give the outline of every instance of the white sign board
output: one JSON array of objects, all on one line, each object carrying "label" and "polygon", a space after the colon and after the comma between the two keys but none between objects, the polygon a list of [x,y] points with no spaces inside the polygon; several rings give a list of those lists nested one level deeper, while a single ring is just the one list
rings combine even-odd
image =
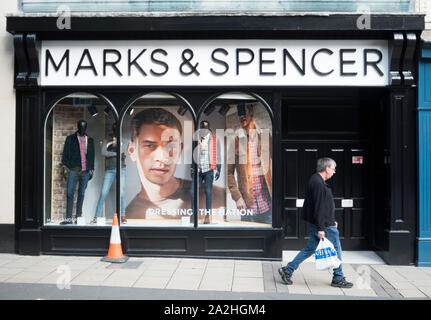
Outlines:
[{"label": "white sign board", "polygon": [[40,85],[46,86],[272,86],[388,86],[389,74],[388,42],[384,40],[136,40],[134,41],[42,41],[40,49]]}]

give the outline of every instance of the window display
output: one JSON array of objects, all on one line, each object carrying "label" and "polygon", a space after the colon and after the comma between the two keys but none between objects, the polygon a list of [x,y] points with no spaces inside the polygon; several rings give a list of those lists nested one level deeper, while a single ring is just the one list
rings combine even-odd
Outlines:
[{"label": "window display", "polygon": [[[103,223],[102,215],[102,211],[104,203],[113,183],[116,179],[117,153],[119,149],[116,139],[117,124],[115,122],[112,126],[112,131],[109,136],[109,139],[105,139],[101,148],[101,153],[104,158],[105,156],[105,172],[103,182],[99,199],[97,204],[95,216],[91,224],[97,224],[100,219]],[[124,152],[121,152],[120,187],[120,209],[121,223],[127,223],[127,220],[125,216],[125,204],[124,191],[126,171],[125,160],[126,156]]]},{"label": "window display", "polygon": [[[61,225],[65,226],[82,225],[90,225],[95,216],[103,217],[101,225],[111,224],[113,214],[116,210],[116,204],[115,187],[111,188],[105,182],[106,176],[113,172],[109,170],[114,162],[114,172],[116,166],[115,161],[104,155],[103,140],[112,139],[112,134],[109,129],[116,121],[113,110],[105,101],[94,95],[83,93],[75,93],[60,100],[52,109],[46,121],[45,132],[45,225]],[[104,200],[98,202],[99,197]],[[114,174],[111,179],[116,179]]]},{"label": "window display", "polygon": [[128,220],[128,225],[142,225],[163,226],[172,225],[193,226],[193,213],[190,196],[191,181],[190,176],[190,160],[185,160],[191,156],[191,134],[193,130],[193,119],[191,113],[185,107],[183,102],[173,96],[161,93],[145,95],[136,101],[129,109],[122,122],[122,136],[127,147],[128,155],[127,175],[125,191],[126,197],[126,216]]},{"label": "window display", "polygon": [[76,217],[79,218],[82,214],[82,207],[88,182],[92,178],[94,170],[94,142],[93,138],[89,137],[86,132],[87,128],[87,122],[84,120],[80,120],[76,123],[78,128],[77,132],[67,136],[64,146],[61,165],[63,166],[63,171],[67,177],[67,194],[66,219],[59,224],[72,224],[72,212],[76,187],[79,181],[78,193],[76,205]]},{"label": "window display", "polygon": [[[204,189],[209,201],[200,202],[199,214],[206,217],[200,223],[212,226],[244,226],[251,227],[272,226],[272,126],[270,117],[267,110],[260,101],[253,97],[242,93],[232,93],[223,95],[215,99],[203,112],[201,121],[204,138],[200,137],[198,156],[196,160],[199,168],[199,182],[205,181],[205,186],[198,185],[200,189]],[[211,134],[205,135],[210,126],[214,128]],[[213,192],[219,189],[225,190],[222,195],[218,192]],[[208,210],[212,200],[212,210]],[[217,157],[217,166],[213,163]],[[223,206],[219,206],[217,202],[222,202]],[[217,108],[219,112],[214,112]]]},{"label": "window display", "polygon": [[[153,93],[142,96],[131,104],[118,124],[116,114],[106,102],[94,95],[78,93],[66,97],[53,107],[46,121],[45,136],[46,141],[45,166],[45,225],[80,225],[103,226],[110,225],[117,206],[117,165],[119,160],[120,166],[119,214],[123,226],[180,226],[193,227],[196,213],[198,225],[208,227],[229,226],[267,227],[272,225],[272,123],[266,107],[256,98],[243,93],[224,94],[211,101],[197,119],[198,129],[194,129],[194,118],[185,101],[167,93]],[[120,141],[116,140],[120,132]]]}]

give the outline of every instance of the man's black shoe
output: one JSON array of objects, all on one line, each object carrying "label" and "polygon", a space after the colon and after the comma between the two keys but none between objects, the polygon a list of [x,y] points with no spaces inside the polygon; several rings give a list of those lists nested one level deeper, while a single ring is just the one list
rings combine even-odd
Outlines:
[{"label": "man's black shoe", "polygon": [[74,224],[73,223],[71,219],[67,219],[65,220],[61,222],[60,221],[60,225]]},{"label": "man's black shoe", "polygon": [[331,286],[341,288],[351,288],[353,287],[353,283],[347,282],[345,278],[342,278],[342,279],[338,281],[334,281],[334,279],[331,283]]},{"label": "man's black shoe", "polygon": [[288,273],[288,272],[285,267],[283,267],[278,270],[280,275],[282,279],[285,284],[289,285],[293,284],[292,280],[291,279],[292,274]]}]

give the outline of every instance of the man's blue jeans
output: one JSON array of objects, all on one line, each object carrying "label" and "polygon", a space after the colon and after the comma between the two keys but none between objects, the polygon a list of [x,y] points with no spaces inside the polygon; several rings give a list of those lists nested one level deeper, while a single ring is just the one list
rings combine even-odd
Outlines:
[{"label": "man's blue jeans", "polygon": [[69,177],[67,183],[67,199],[66,216],[66,220],[71,221],[72,219],[72,214],[74,198],[76,187],[79,181],[77,202],[76,205],[76,217],[81,217],[82,213],[82,209],[84,198],[85,192],[90,176],[89,171],[78,171],[70,170]]},{"label": "man's blue jeans", "polygon": [[[204,173],[198,172],[199,176],[198,178],[199,182],[198,182],[200,187],[202,183],[204,181],[205,181],[205,185],[206,205],[206,209],[212,209],[212,192],[214,177],[214,170],[210,170]],[[192,179],[191,187],[190,191],[192,207],[193,207],[194,201],[194,179]]]},{"label": "man's blue jeans", "polygon": [[[113,182],[116,178],[116,169],[105,170],[104,180],[103,181],[101,192],[96,209],[95,217],[101,217],[103,205],[105,201]],[[126,168],[122,168],[120,174],[120,196],[121,200],[120,207],[121,213],[120,211],[120,216],[125,216],[125,207],[124,188],[125,184]]]},{"label": "man's blue jeans", "polygon": [[263,223],[271,225],[272,223],[272,209],[270,209],[267,211],[259,214],[247,215],[241,216],[241,221],[247,221],[252,222]]},{"label": "man's blue jeans", "polygon": [[[310,237],[307,244],[305,248],[301,250],[293,260],[287,264],[286,268],[288,273],[291,274],[297,269],[302,262],[314,254],[320,240],[318,237],[317,228],[316,226],[310,223],[309,225],[310,233]],[[325,237],[332,242],[337,253],[338,258],[342,261],[342,251],[340,242],[339,237],[339,233],[338,229],[334,226],[325,227]],[[341,280],[344,276],[342,269],[342,263],[338,268],[333,270],[333,281],[337,281]]]}]

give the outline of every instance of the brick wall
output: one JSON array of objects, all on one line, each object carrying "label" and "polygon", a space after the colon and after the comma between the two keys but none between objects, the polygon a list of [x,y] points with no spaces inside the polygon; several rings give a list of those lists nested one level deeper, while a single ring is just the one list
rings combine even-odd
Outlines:
[{"label": "brick wall", "polygon": [[[77,121],[85,118],[85,108],[74,107],[67,105],[57,105],[53,111],[53,140],[52,177],[52,188],[51,211],[51,220],[55,223],[62,221],[66,218],[67,182],[62,176],[61,163],[64,145],[67,136],[77,131]],[[75,206],[74,204],[73,214],[75,214]],[[75,203],[76,201],[76,192],[75,194]]]}]

